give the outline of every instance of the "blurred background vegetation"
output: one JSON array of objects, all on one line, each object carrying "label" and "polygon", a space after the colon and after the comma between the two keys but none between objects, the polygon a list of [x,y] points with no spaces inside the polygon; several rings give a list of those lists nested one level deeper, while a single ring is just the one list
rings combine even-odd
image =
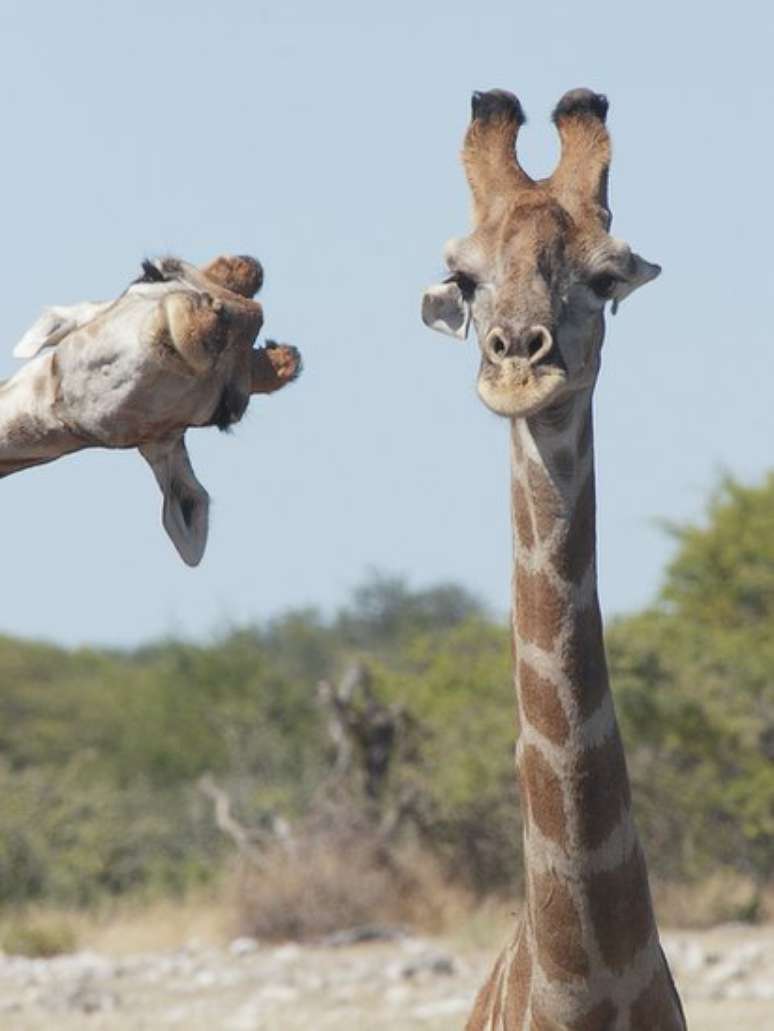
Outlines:
[{"label": "blurred background vegetation", "polygon": [[[433,922],[429,882],[454,886],[474,901],[486,893],[512,892],[520,877],[520,826],[513,775],[513,713],[509,630],[461,587],[450,584],[413,592],[399,579],[373,575],[334,618],[309,609],[230,633],[208,647],[165,640],[132,652],[63,648],[0,637],[0,912],[20,912],[26,906],[95,907],[110,899],[174,897],[237,869],[241,928],[252,933],[287,937],[313,935],[391,915],[410,919],[409,901],[422,899],[422,919]],[[721,917],[760,918],[774,862],[774,480],[752,487],[726,479],[711,500],[702,525],[667,528],[677,545],[657,601],[647,610],[615,620],[606,628],[611,674],[629,760],[637,817],[658,885],[721,884]],[[382,760],[342,751],[330,700],[353,667],[367,684],[366,693],[342,704],[339,731],[349,718],[381,727]],[[249,855],[216,823],[212,797],[200,788],[207,773],[231,806],[229,818],[248,833]],[[742,894],[726,889],[732,882],[746,885]]]}]

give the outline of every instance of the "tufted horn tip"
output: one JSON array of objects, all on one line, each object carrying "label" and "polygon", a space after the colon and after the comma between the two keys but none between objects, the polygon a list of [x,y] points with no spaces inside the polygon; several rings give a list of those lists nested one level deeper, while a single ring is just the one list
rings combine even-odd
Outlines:
[{"label": "tufted horn tip", "polygon": [[263,284],[264,273],[261,263],[255,258],[249,255],[222,255],[202,268],[203,273],[209,278],[234,293],[250,298],[259,292]]},{"label": "tufted horn tip", "polygon": [[483,122],[496,118],[502,118],[515,122],[519,128],[527,121],[520,102],[514,94],[499,88],[487,91],[474,91],[471,100],[471,111],[473,119]]},{"label": "tufted horn tip", "polygon": [[553,122],[558,125],[561,120],[566,117],[593,117],[605,123],[609,105],[607,97],[603,94],[599,94],[583,87],[566,92],[558,103],[553,113]]}]

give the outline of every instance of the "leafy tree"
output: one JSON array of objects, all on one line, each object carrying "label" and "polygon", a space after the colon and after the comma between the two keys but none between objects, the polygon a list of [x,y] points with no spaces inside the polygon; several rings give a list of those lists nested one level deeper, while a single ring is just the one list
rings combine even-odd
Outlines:
[{"label": "leafy tree", "polygon": [[[513,769],[514,707],[509,630],[491,619],[472,595],[452,583],[414,591],[401,579],[375,574],[332,619],[310,608],[232,632],[207,646],[163,640],[132,652],[63,648],[0,637],[0,903],[44,899],[90,904],[105,894],[178,889],[214,871],[228,847],[214,826],[209,806],[194,785],[207,770],[226,786],[242,824],[259,825],[274,811],[301,827],[313,819],[332,767],[332,752],[316,690],[320,679],[335,680],[356,658],[368,663],[377,700],[406,714],[414,736],[389,767],[384,802],[411,799],[410,833],[444,862],[449,873],[480,892],[514,883],[521,839]],[[752,875],[762,886],[772,874],[774,851],[774,474],[754,488],[727,479],[711,499],[704,524],[672,528],[677,548],[654,606],[612,623],[607,634],[612,680],[627,746],[637,811],[655,872],[666,878],[699,877],[721,868]],[[366,804],[352,790],[351,805]]]},{"label": "leafy tree", "polygon": [[721,863],[752,874],[762,882],[771,876],[774,860],[774,535],[774,473],[759,486],[746,486],[726,478],[710,502],[705,524],[670,528],[677,542],[677,552],[668,567],[658,605],[649,612],[617,622],[607,634],[611,663],[629,749],[635,787],[659,864],[670,873],[702,873]]}]

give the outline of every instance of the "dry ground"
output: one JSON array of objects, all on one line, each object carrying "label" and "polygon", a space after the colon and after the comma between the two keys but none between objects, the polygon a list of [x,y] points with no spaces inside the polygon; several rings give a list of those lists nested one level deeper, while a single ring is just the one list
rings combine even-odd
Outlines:
[{"label": "dry ground", "polygon": [[[183,947],[168,947],[182,928],[171,923],[154,949],[126,951],[143,938],[141,927],[129,927],[122,943],[119,926],[108,929],[98,942],[101,947],[49,960],[0,957],[0,1030],[5,1031],[153,1031],[176,1028],[192,1031],[319,1031],[388,1031],[453,1031],[461,1028],[475,991],[492,960],[492,949],[482,949],[470,933],[446,938],[404,937],[394,941],[342,946],[263,946],[247,938],[220,945],[193,940]],[[774,1031],[774,925],[761,928],[729,925],[706,931],[666,932],[663,937],[685,1001],[691,1031]]]}]

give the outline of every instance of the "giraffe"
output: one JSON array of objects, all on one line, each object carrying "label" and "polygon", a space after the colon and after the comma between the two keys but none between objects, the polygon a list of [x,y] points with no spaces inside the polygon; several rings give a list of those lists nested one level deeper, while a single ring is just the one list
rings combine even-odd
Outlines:
[{"label": "giraffe", "polygon": [[0,383],[0,478],[88,447],[137,448],[152,469],[163,494],[162,522],[183,561],[195,567],[203,556],[208,535],[209,497],[193,473],[185,443],[187,427],[216,425],[225,431],[243,416],[252,393],[272,393],[296,378],[302,365],[296,348],[271,342],[259,349],[252,346],[263,321],[262,305],[252,299],[263,283],[261,264],[249,256],[221,256],[200,269],[172,256],[143,262],[142,273],[115,301],[49,307],[17,343],[14,356],[30,360],[10,380]]},{"label": "giraffe", "polygon": [[515,765],[523,812],[526,897],[522,918],[476,999],[467,1031],[678,1031],[686,1027],[681,1005],[659,941],[643,854],[632,814],[628,775],[608,679],[597,591],[592,396],[599,369],[606,301],[619,302],[661,272],[611,235],[607,190],[610,153],[606,97],[581,88],[563,95],[552,116],[562,141],[560,161],[550,178],[533,181],[519,165],[514,146],[525,115],[516,96],[501,90],[474,93],[462,158],[473,201],[473,233],[446,245],[447,279],[424,293],[422,313],[426,325],[462,339],[473,322],[482,354],[476,389],[487,408],[510,420],[514,559],[512,612],[515,686],[520,730]]}]

